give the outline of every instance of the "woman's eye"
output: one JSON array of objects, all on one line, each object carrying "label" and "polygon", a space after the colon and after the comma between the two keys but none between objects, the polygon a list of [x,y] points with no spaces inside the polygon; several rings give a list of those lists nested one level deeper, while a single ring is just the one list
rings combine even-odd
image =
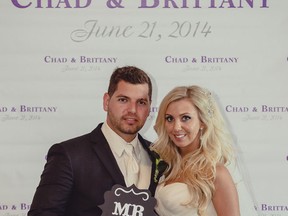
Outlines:
[{"label": "woman's eye", "polygon": [[165,117],[166,121],[171,122],[173,119],[173,117],[171,116],[167,116]]},{"label": "woman's eye", "polygon": [[189,116],[183,116],[182,118],[182,122],[183,120],[184,122],[190,120],[192,118]]}]

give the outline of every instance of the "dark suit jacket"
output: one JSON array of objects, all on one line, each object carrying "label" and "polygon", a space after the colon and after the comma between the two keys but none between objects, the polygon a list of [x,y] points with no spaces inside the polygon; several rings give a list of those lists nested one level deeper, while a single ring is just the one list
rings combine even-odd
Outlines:
[{"label": "dark suit jacket", "polygon": [[[111,150],[101,130],[102,122],[90,133],[52,146],[49,150],[46,164],[38,187],[34,196],[28,216],[63,216],[100,216],[102,212],[98,205],[104,204],[104,193],[110,190],[115,184],[119,184],[125,186],[124,178],[119,168]],[[139,135],[139,139],[144,148],[148,153],[152,161],[152,171],[149,191],[150,190],[153,197],[156,185],[154,179],[155,165],[153,157],[148,147],[150,143]]]}]

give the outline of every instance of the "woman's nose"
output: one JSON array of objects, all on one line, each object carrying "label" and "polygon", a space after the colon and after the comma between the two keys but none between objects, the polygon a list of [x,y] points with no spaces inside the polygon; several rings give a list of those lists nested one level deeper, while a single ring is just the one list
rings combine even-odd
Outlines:
[{"label": "woman's nose", "polygon": [[181,130],[182,126],[181,128],[181,124],[179,120],[178,122],[177,119],[174,123],[173,128],[176,132],[177,131]]}]

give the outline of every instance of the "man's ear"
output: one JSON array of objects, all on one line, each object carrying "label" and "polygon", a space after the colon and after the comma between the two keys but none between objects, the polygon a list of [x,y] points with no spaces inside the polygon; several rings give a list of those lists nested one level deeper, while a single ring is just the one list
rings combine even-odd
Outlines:
[{"label": "man's ear", "polygon": [[103,109],[106,111],[108,111],[108,108],[110,97],[108,93],[105,93],[103,96]]}]

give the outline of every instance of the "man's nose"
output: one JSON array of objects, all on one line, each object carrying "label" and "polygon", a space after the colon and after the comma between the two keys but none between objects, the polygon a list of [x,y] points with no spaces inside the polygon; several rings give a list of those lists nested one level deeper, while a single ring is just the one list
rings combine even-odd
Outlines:
[{"label": "man's nose", "polygon": [[136,113],[137,108],[137,104],[133,102],[129,103],[128,111],[131,113]]}]

